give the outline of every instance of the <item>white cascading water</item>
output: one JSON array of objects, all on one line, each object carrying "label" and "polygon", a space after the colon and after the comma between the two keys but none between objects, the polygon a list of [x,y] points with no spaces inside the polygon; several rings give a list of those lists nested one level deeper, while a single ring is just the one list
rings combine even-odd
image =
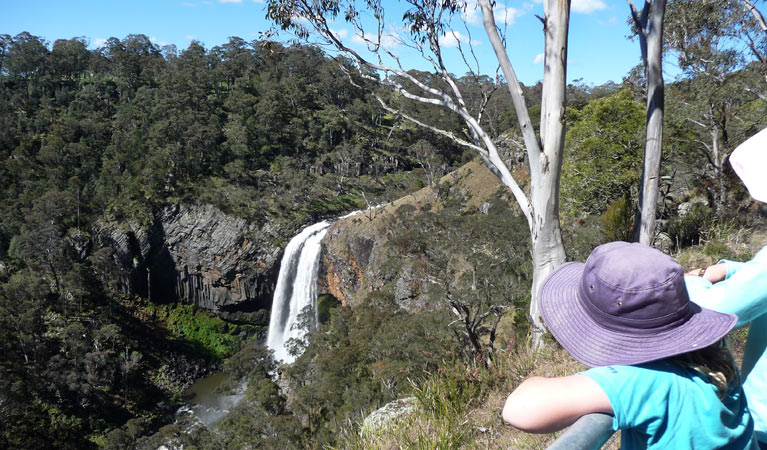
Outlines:
[{"label": "white cascading water", "polygon": [[[286,345],[290,339],[302,339],[308,331],[315,329],[318,321],[316,304],[317,296],[316,278],[320,260],[321,242],[330,224],[327,220],[305,228],[288,243],[283,256],[274,295],[267,340],[267,347],[273,350],[275,359],[288,364],[292,363],[296,357],[288,352]],[[307,306],[311,306],[313,322],[308,324],[309,328],[303,328],[299,322],[299,316]]]}]

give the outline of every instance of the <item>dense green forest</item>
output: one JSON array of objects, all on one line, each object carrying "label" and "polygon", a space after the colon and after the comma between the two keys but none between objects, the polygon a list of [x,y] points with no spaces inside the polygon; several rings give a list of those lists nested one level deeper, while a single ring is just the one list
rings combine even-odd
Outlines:
[{"label": "dense green forest", "polygon": [[[107,444],[106,433],[119,427],[134,438],[170,420],[182,390],[194,378],[208,371],[260,333],[256,327],[227,323],[193,309],[126,292],[118,282],[119,270],[104,249],[93,248],[92,232],[103,222],[148,224],[164,205],[187,202],[209,203],[254,223],[276,222],[288,237],[303,225],[402,195],[421,187],[467,159],[462,150],[380,111],[367,93],[348,84],[336,63],[316,48],[232,39],[225,45],[207,50],[196,42],[180,52],[173,48],[158,48],[143,34],[111,39],[101,48],[90,50],[83,39],[58,40],[52,44],[25,32],[16,36],[0,35],[0,133],[2,205],[0,209],[0,341],[2,346],[0,394],[3,416],[0,446],[18,448],[83,448]],[[500,104],[493,126],[502,131],[511,125]]]},{"label": "dense green forest", "polygon": [[[398,175],[417,166],[407,148],[424,137],[416,130],[397,128],[361,92],[342,80],[336,64],[312,46],[287,48],[233,38],[225,45],[208,50],[195,42],[182,52],[159,48],[142,35],[114,38],[101,48],[90,51],[82,39],[58,40],[52,45],[27,33],[0,36],[1,203],[0,212],[0,340],[2,347],[1,403],[3,414],[0,448],[85,448],[104,442],[103,434],[130,421],[133,428],[167,423],[184,385],[230,354],[257,332],[173,305],[164,309],[120,289],[114,264],[102,250],[92,247],[91,234],[101,221],[148,221],[164,205],[192,201],[211,204],[256,223],[270,221],[284,225],[286,236],[307,223],[364,206],[363,193],[373,202],[423,185],[419,178]],[[443,142],[445,169],[458,161],[461,153]]]},{"label": "dense green forest", "polygon": [[[433,207],[400,207],[390,224],[392,252],[418,261],[419,275],[445,282],[438,295],[467,298],[474,294],[458,289],[469,280],[449,280],[449,254],[472,254],[477,246],[497,249],[467,259],[490,295],[505,302],[499,329],[498,348],[511,352],[525,337],[530,272],[524,220],[514,213],[507,193],[498,192],[488,199],[489,213],[466,207],[472,194],[439,178],[473,159],[474,154],[380,109],[370,94],[395,95],[360,78],[352,85],[338,66],[347,62],[327,57],[319,48],[230,38],[227,44],[209,49],[194,41],[186,50],[156,46],[144,34],[111,39],[94,50],[79,38],[49,42],[25,32],[16,36],[0,35],[0,440],[0,448],[156,448],[169,440],[194,448],[314,448],[355,443],[359,423],[372,410],[400,396],[414,394],[432,416],[457,417],[471,402],[482,402],[492,386],[509,386],[513,379],[488,379],[496,364],[484,323],[475,330],[483,338],[479,349],[446,325],[453,320],[448,302],[420,312],[398,308],[390,291],[373,292],[353,308],[332,306],[319,331],[308,338],[303,356],[275,382],[270,375],[278,369],[262,345],[263,325],[225,320],[197,307],[126,290],[119,281],[120,269],[107,251],[94,245],[94,235],[103,222],[149,224],[165,206],[185,203],[208,204],[255,224],[275,224],[287,239],[304,225],[400,197],[428,186],[436,192]],[[704,153],[709,131],[690,126],[691,120],[718,120],[728,150],[764,126],[767,107],[744,87],[760,84],[760,73],[751,68],[730,73],[719,82],[693,76],[669,86],[661,227],[667,251],[708,241],[710,257],[747,257],[717,240],[729,229],[763,223],[765,210],[752,202],[726,166],[713,171]],[[590,87],[579,80],[568,86],[568,135],[562,182],[563,225],[570,258],[582,260],[597,243],[629,236],[644,143],[644,110],[640,77],[629,76],[620,84]],[[223,370],[249,380],[246,401],[213,430],[171,424],[184,387],[211,370]],[[518,158],[516,122],[506,89],[495,90],[482,123],[500,141],[506,140],[509,161]],[[436,109],[407,103],[410,112],[458,135],[465,132],[460,123]],[[541,83],[525,88],[530,113],[540,112]],[[469,93],[493,79],[459,78]],[[450,422],[457,434],[444,436],[448,447],[462,438],[461,424]],[[688,215],[677,214],[681,203],[691,204]],[[508,229],[521,229],[517,240],[509,238]]]}]

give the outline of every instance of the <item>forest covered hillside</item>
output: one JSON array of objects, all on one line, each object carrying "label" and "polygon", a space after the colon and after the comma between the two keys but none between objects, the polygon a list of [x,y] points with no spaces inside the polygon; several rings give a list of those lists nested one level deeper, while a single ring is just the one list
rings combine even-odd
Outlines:
[{"label": "forest covered hillside", "polygon": [[[551,342],[540,355],[527,352],[531,274],[529,226],[511,194],[470,150],[380,107],[373,94],[400,102],[402,109],[460,137],[470,134],[458,120],[436,108],[413,103],[363,77],[348,80],[349,60],[328,57],[318,47],[231,38],[226,44],[208,49],[194,41],[187,49],[159,48],[146,35],[129,35],[92,50],[81,37],[47,42],[28,33],[0,38],[0,448],[183,448],[464,447],[513,445],[537,447],[539,440],[509,435],[496,412],[500,397],[528,374],[571,369],[573,365]],[[667,86],[667,120],[656,245],[689,264],[750,256],[761,242],[767,210],[749,197],[728,166],[709,156],[715,146],[726,153],[767,124],[767,104],[748,90],[762,82],[758,66],[750,65],[715,81],[696,75]],[[561,185],[561,221],[568,260],[582,260],[601,242],[630,238],[642,161],[645,113],[642,78],[630,73],[622,83],[593,87],[579,81],[568,85],[567,131]],[[358,210],[364,212],[334,224],[323,244],[319,328],[294,346],[303,352],[292,366],[278,366],[263,344],[280,258],[289,239],[307,225]],[[478,99],[490,91],[481,121],[524,191],[530,190],[530,175],[508,90],[493,88],[495,79],[457,76],[461,89]],[[213,428],[197,427],[174,421],[185,387],[216,370],[248,382],[244,401]],[[417,420],[384,433],[360,429],[365,416],[390,401],[415,396]],[[542,84],[523,87],[530,115],[540,114]],[[716,120],[718,135],[693,123]],[[424,72],[410,73],[424,83],[440,83]]]}]

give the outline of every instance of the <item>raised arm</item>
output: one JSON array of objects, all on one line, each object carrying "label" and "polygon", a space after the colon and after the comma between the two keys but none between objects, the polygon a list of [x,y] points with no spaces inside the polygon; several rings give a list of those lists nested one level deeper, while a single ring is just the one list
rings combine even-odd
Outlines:
[{"label": "raised arm", "polygon": [[694,269],[686,274],[693,276],[685,277],[688,292],[692,301],[703,307],[726,313],[736,314],[738,318],[738,327],[743,326],[755,319],[767,313],[767,253],[764,248],[751,261],[745,262],[726,261],[706,268],[703,278],[696,276],[700,269]]},{"label": "raised arm", "polygon": [[577,374],[571,376],[551,378],[533,377],[526,380],[517,387],[508,398],[503,409],[503,418],[505,422],[523,431],[534,433],[548,433],[562,429],[570,425],[583,415],[596,412],[613,414],[612,407],[606,394],[596,382],[587,376]]}]

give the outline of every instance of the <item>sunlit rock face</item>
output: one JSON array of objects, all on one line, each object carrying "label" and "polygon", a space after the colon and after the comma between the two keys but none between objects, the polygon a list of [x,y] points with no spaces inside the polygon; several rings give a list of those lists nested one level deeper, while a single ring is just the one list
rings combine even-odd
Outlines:
[{"label": "sunlit rock face", "polygon": [[388,228],[396,209],[404,203],[402,199],[390,204],[385,205],[374,211],[369,211],[336,221],[329,229],[323,243],[322,262],[317,280],[320,292],[330,294],[337,299],[345,306],[353,306],[358,304],[372,292],[382,290],[392,290],[397,303],[405,308],[428,309],[430,305],[427,282],[414,276],[412,268],[413,261],[403,256],[391,241],[391,235]]},{"label": "sunlit rock face", "polygon": [[[356,306],[373,294],[382,293],[392,294],[397,305],[408,310],[427,310],[442,305],[444,292],[426,271],[423,255],[409,249],[407,233],[418,225],[401,218],[424,214],[439,215],[447,199],[461,199],[461,212],[452,214],[477,214],[487,215],[494,212],[493,208],[502,208],[509,216],[519,214],[510,207],[508,199],[500,200],[498,195],[505,198],[507,191],[493,174],[479,161],[472,161],[441,179],[439,184],[429,186],[393,201],[336,221],[330,226],[324,239],[317,284],[320,294],[330,294],[346,306]],[[496,242],[486,244],[496,248],[509,244],[504,236]],[[467,258],[469,254],[457,254],[458,259]],[[524,228],[520,233],[528,232]],[[456,253],[459,246],[454,246]]]}]

